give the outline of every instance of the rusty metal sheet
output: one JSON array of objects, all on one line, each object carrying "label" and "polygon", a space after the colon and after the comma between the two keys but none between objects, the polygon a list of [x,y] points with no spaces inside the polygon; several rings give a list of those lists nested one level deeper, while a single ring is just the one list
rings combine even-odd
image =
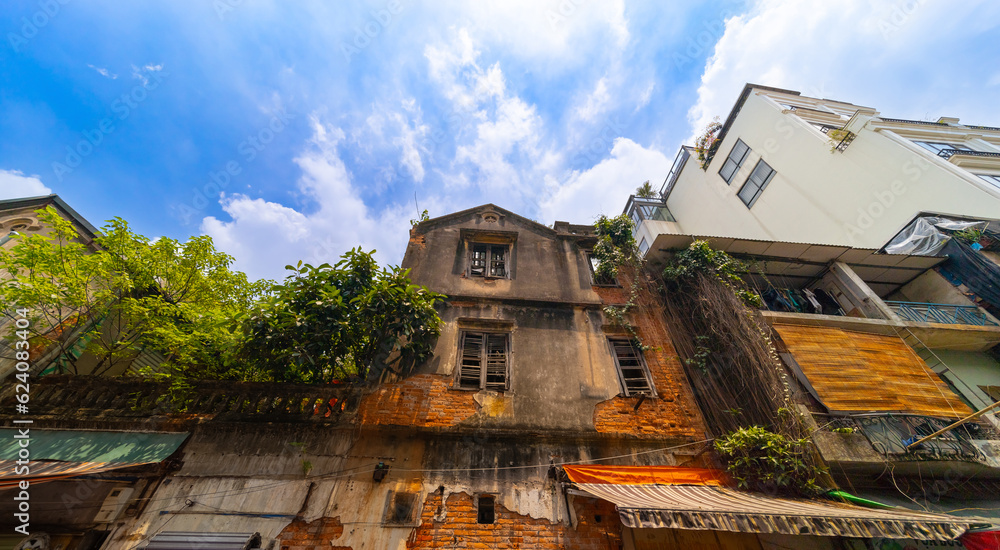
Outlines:
[{"label": "rusty metal sheet", "polygon": [[796,364],[815,391],[818,398],[831,412],[859,413],[864,412],[902,412],[928,416],[952,418],[963,417],[974,412],[898,337],[849,331],[837,328],[775,324],[775,329],[794,358]]}]

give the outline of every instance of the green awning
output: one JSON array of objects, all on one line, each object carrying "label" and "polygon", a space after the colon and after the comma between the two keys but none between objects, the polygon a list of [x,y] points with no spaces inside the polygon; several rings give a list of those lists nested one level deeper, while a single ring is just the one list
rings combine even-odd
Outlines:
[{"label": "green awning", "polygon": [[[30,440],[30,453],[32,461],[48,460],[84,463],[146,463],[160,462],[173,454],[188,437],[189,433],[101,431],[79,430],[53,430],[29,428]],[[0,461],[16,460],[20,449],[19,439],[14,439],[19,432],[14,428],[0,428]]]}]

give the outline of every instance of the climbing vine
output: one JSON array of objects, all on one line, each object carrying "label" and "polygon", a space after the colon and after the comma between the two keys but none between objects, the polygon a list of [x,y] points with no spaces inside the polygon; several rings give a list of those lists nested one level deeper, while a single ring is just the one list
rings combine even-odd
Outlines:
[{"label": "climbing vine", "polygon": [[634,222],[628,215],[622,214],[612,218],[602,215],[595,224],[598,240],[593,251],[593,256],[598,262],[595,272],[595,281],[601,284],[612,284],[619,280],[619,276],[624,270],[628,275],[622,278],[627,280],[629,291],[628,299],[625,304],[604,306],[603,311],[613,324],[625,328],[636,343],[645,349],[636,331],[628,319],[629,312],[636,307],[640,288],[640,278],[643,262],[639,255],[637,245],[633,235]]}]

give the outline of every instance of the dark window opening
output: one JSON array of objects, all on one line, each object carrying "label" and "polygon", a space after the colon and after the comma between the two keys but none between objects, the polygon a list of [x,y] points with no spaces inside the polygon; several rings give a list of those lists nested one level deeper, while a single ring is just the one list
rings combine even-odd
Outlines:
[{"label": "dark window opening", "polygon": [[738,193],[739,198],[748,208],[753,206],[753,205],[776,173],[765,161],[760,160],[755,167],[752,173]]},{"label": "dark window opening", "polygon": [[416,493],[397,492],[392,493],[386,515],[385,523],[398,524],[406,524],[413,521],[413,514],[416,501]]},{"label": "dark window opening", "polygon": [[649,373],[640,349],[630,338],[610,338],[609,340],[622,385],[626,396],[639,395],[653,395],[652,385]]},{"label": "dark window opening", "polygon": [[508,260],[507,260],[509,249],[508,245],[473,243],[472,245],[469,270],[470,276],[475,277],[504,278],[508,277]]},{"label": "dark window opening", "polygon": [[915,141],[915,143],[939,156],[950,157],[954,152],[961,151],[974,151],[969,147],[961,144],[941,142]]},{"label": "dark window opening", "polygon": [[463,332],[461,338],[460,350],[459,387],[473,389],[485,389],[499,391],[507,390],[508,382],[509,333]]},{"label": "dark window opening", "polygon": [[601,261],[591,253],[587,252],[587,258],[590,269],[592,284],[599,285],[610,285],[617,286],[618,283],[615,277],[598,278],[598,271]]},{"label": "dark window opening", "polygon": [[719,172],[720,176],[729,184],[733,177],[737,172],[746,158],[749,152],[749,148],[745,143],[738,139]]},{"label": "dark window opening", "polygon": [[478,498],[478,504],[477,523],[482,524],[491,524],[495,523],[495,497],[492,495],[480,495]]}]

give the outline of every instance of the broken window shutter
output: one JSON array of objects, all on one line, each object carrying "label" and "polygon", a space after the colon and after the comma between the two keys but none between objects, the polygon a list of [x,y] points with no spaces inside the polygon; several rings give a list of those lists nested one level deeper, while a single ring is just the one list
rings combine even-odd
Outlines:
[{"label": "broken window shutter", "polygon": [[485,389],[501,391],[507,389],[507,379],[508,339],[506,334],[486,334],[486,370]]},{"label": "broken window shutter", "polygon": [[482,333],[465,333],[463,337],[461,362],[460,366],[459,383],[459,387],[472,387],[477,388],[481,387],[483,335]]},{"label": "broken window shutter", "polygon": [[611,343],[627,395],[643,393],[651,394],[652,390],[642,358],[639,351],[629,339],[612,339]]},{"label": "broken window shutter", "polygon": [[478,277],[482,277],[486,275],[488,246],[484,244],[473,244],[472,248],[470,264],[470,276]]},{"label": "broken window shutter", "polygon": [[507,246],[495,245],[491,247],[490,262],[490,277],[506,277],[506,258]]}]

